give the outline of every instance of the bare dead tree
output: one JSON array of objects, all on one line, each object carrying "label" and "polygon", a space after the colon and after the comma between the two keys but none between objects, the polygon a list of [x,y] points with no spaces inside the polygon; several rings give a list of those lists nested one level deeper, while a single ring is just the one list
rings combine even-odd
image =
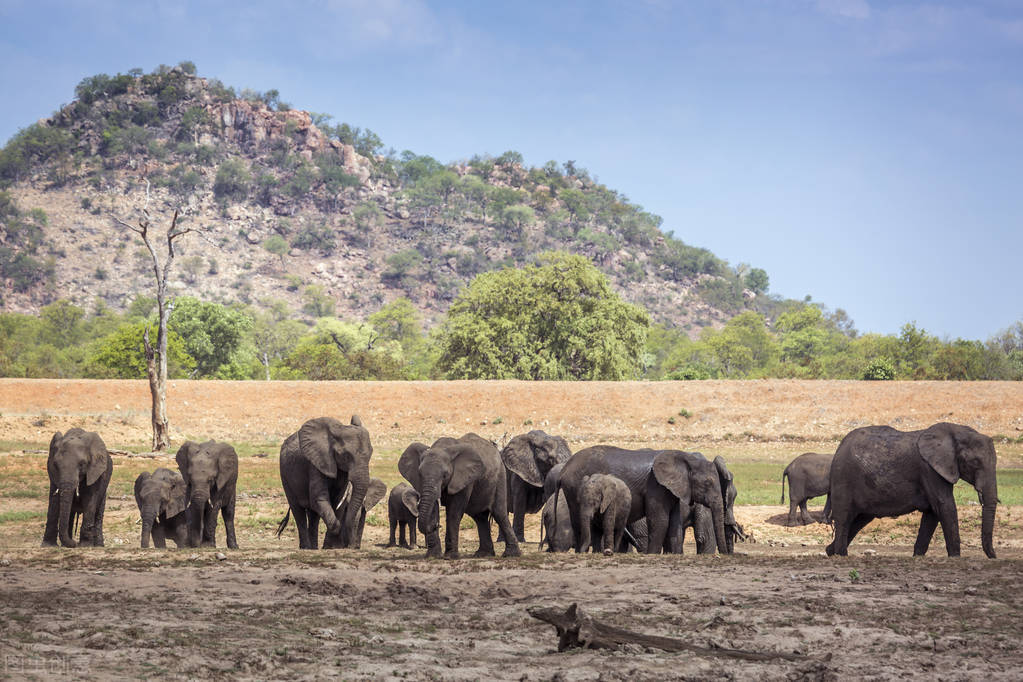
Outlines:
[{"label": "bare dead tree", "polygon": [[175,241],[194,230],[178,227],[179,209],[175,209],[170,226],[165,234],[166,252],[162,263],[151,233],[152,224],[149,211],[150,187],[147,179],[146,184],[146,199],[138,223],[134,225],[118,218],[113,218],[118,224],[131,230],[140,236],[152,258],[155,281],[158,314],[157,339],[155,348],[150,341],[150,325],[146,324],[143,336],[143,348],[146,359],[152,402],[153,451],[164,451],[170,446],[169,427],[166,409],[168,323],[174,302],[168,300],[167,285],[175,255]]}]

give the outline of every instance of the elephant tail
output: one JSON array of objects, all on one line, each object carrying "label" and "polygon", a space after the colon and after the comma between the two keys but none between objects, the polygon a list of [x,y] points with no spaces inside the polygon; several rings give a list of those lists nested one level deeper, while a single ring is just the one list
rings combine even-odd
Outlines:
[{"label": "elephant tail", "polygon": [[782,488],[780,504],[784,504],[785,500],[785,480],[788,475],[788,468],[783,472],[782,481]]},{"label": "elephant tail", "polygon": [[544,535],[545,526],[541,515],[540,534],[540,540],[538,546],[538,551],[542,551],[544,544],[545,540]]},{"label": "elephant tail", "polygon": [[285,516],[280,523],[277,530],[276,535],[279,539],[287,526],[290,518],[291,512],[290,506]]}]

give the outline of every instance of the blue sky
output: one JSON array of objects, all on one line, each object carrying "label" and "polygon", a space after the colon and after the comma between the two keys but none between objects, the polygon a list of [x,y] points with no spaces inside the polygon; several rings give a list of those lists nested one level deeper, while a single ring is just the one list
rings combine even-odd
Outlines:
[{"label": "blue sky", "polygon": [[844,308],[862,332],[896,333],[909,320],[939,336],[985,339],[1023,317],[1020,268],[1023,249],[1023,3],[1013,0],[974,2],[847,0],[594,0],[574,2],[430,2],[422,0],[309,0],[266,2],[0,0],[0,84],[6,100],[0,111],[0,140],[72,100],[75,85],[86,76],[193,60],[201,73],[239,88],[278,89],[285,102],[375,131],[389,147],[433,156],[444,162],[517,149],[531,165],[572,160],[664,221],[664,229],[733,263],[767,269],[773,293]]}]

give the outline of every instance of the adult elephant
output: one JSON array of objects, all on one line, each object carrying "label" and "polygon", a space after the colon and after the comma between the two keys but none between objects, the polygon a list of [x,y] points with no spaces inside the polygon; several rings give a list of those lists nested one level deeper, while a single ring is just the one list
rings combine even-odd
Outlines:
[{"label": "adult elephant", "polygon": [[570,512],[576,551],[583,552],[580,508],[582,481],[585,476],[600,473],[616,476],[626,483],[632,496],[629,524],[646,517],[648,532],[647,553],[680,552],[681,525],[689,519],[693,503],[704,504],[711,510],[718,550],[725,554],[727,549],[724,525],[724,507],[720,481],[714,466],[700,454],[671,450],[630,450],[603,445],[583,449],[564,464],[557,487],[566,495]]},{"label": "adult elephant", "polygon": [[538,513],[549,495],[545,493],[544,481],[552,469],[568,460],[572,454],[564,438],[549,435],[541,430],[533,430],[527,433],[516,436],[501,450],[501,458],[507,470],[508,504],[509,513],[512,517],[512,526],[518,542],[524,542],[524,515]]},{"label": "adult elephant", "polygon": [[203,546],[216,547],[215,539],[218,513],[222,516],[226,533],[227,546],[231,549],[238,549],[234,525],[234,520],[238,471],[238,457],[233,447],[228,444],[212,440],[202,443],[187,441],[176,452],[176,460],[180,472],[186,484],[188,533],[188,544],[192,547]]},{"label": "adult elephant", "polygon": [[[329,533],[338,534],[349,547],[356,541],[361,511],[370,484],[369,463],[373,450],[368,432],[357,415],[353,415],[349,426],[333,418],[323,417],[308,420],[298,431],[287,438],[282,445],[280,456],[280,474],[289,509],[278,528],[278,537],[287,525],[289,515],[293,514],[298,532],[300,549],[317,549],[319,523],[321,519],[325,522]],[[340,520],[335,513],[350,482],[352,489],[344,516]]]},{"label": "adult elephant", "polygon": [[[328,531],[324,537],[323,548],[327,549],[352,547],[356,549],[360,549],[367,513],[382,500],[387,491],[386,484],[380,479],[375,477],[370,479],[365,497],[358,518],[354,544],[349,546],[344,539],[345,531],[344,522],[339,533],[333,534]],[[343,519],[347,517],[347,513],[353,487],[350,482],[341,503],[337,508],[337,516]]]},{"label": "adult elephant", "polygon": [[166,547],[166,538],[170,537],[178,547],[185,547],[188,543],[188,529],[186,509],[188,499],[185,481],[179,472],[160,467],[152,473],[142,472],[137,478],[134,485],[134,494],[142,518],[141,548],[149,548],[151,538],[154,546],[161,549]]},{"label": "adult elephant", "polygon": [[894,517],[915,511],[923,512],[913,555],[925,555],[937,524],[941,524],[948,556],[960,555],[960,540],[956,505],[953,495],[953,486],[960,477],[977,490],[982,509],[981,540],[984,553],[994,559],[993,531],[997,501],[996,455],[992,439],[967,426],[948,423],[938,423],[924,430],[903,432],[887,426],[863,427],[850,432],[841,442],[833,459],[830,476],[830,502],[835,531],[834,541],[825,548],[828,555],[846,555],[849,543],[866,524],[878,517]]},{"label": "adult elephant", "polygon": [[[746,539],[742,527],[736,522],[734,514],[734,503],[737,496],[737,489],[734,483],[734,478],[722,456],[716,456],[712,463],[718,476],[722,493],[722,499],[724,514],[726,552],[730,554],[734,552],[735,539]],[[716,534],[711,510],[705,505],[695,502],[692,507],[692,514],[683,527],[683,540],[686,527],[692,526],[697,550],[701,554],[713,554],[716,550]],[[692,453],[701,457],[700,453]]]},{"label": "adult elephant", "polygon": [[73,521],[80,515],[82,520],[79,539],[83,545],[104,546],[103,521],[107,489],[112,473],[112,460],[100,436],[94,432],[87,432],[80,428],[73,428],[64,433],[56,432],[50,441],[47,468],[50,482],[47,517],[42,546],[56,546],[58,539],[64,547],[74,547],[78,544],[72,536]]},{"label": "adult elephant", "polygon": [[799,520],[803,526],[813,521],[807,509],[807,501],[812,498],[828,494],[830,489],[830,473],[834,454],[804,453],[793,459],[783,471],[781,503],[785,502],[785,481],[788,477],[790,506],[787,522],[788,527],[797,525],[797,506],[799,510]]},{"label": "adult elephant", "polygon": [[475,521],[479,537],[479,548],[475,556],[494,556],[494,549],[489,520],[493,517],[505,536],[505,556],[517,556],[521,553],[507,516],[507,489],[505,468],[495,445],[472,432],[457,439],[446,437],[438,439],[432,446],[414,442],[401,455],[398,465],[401,474],[419,494],[418,528],[426,540],[428,558],[441,556],[438,500],[446,510],[445,558],[458,558],[459,529],[462,517],[467,514]]}]

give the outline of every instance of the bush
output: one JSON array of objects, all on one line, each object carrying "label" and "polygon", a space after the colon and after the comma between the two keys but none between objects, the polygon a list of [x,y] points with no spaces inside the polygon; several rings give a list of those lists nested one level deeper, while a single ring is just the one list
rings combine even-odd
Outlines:
[{"label": "bush", "polygon": [[893,361],[889,358],[877,358],[870,362],[864,370],[861,378],[864,380],[894,380],[896,372]]},{"label": "bush", "polygon": [[318,250],[324,253],[329,253],[335,248],[336,244],[335,236],[333,230],[327,225],[314,225],[306,225],[299,229],[291,239],[291,246],[305,251]]},{"label": "bush", "polygon": [[249,172],[241,160],[229,159],[222,163],[217,172],[214,184],[214,194],[219,199],[228,199],[236,201],[242,201],[247,197],[251,180]]}]

